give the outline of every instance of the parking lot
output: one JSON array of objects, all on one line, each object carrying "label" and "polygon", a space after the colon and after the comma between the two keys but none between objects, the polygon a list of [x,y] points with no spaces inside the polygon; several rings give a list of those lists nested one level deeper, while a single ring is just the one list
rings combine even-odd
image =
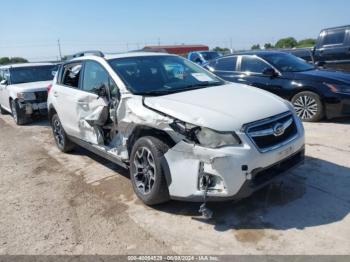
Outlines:
[{"label": "parking lot", "polygon": [[78,149],[69,155],[61,154],[54,144],[48,122],[44,119],[27,126],[17,127],[10,115],[0,117],[0,211],[0,233],[1,237],[0,254],[178,254],[347,254],[350,250],[350,127],[350,120],[305,124],[306,132],[307,154],[306,163],[286,176],[283,184],[278,184],[258,192],[248,199],[235,203],[211,203],[210,207],[214,210],[214,218],[208,221],[201,219],[198,209],[199,203],[172,202],[153,208],[144,205],[134,196],[127,171],[82,149]]}]

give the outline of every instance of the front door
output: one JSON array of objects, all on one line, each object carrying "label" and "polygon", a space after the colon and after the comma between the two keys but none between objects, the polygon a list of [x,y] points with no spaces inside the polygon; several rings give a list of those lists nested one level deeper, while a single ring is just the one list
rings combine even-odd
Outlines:
[{"label": "front door", "polygon": [[272,67],[259,57],[255,56],[247,55],[243,55],[240,60],[239,70],[241,74],[240,75],[241,82],[252,86],[260,88],[285,98],[287,97],[287,93],[285,89],[284,90],[285,80],[280,76],[275,76],[273,77],[262,74],[267,69]]}]

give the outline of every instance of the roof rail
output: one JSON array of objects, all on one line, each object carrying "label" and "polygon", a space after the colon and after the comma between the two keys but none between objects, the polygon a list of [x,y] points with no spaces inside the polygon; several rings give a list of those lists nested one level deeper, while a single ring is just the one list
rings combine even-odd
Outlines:
[{"label": "roof rail", "polygon": [[90,51],[85,51],[79,52],[73,55],[73,58],[81,57],[85,56],[90,55],[101,57],[105,57],[104,56],[103,52],[96,50],[88,50]]}]

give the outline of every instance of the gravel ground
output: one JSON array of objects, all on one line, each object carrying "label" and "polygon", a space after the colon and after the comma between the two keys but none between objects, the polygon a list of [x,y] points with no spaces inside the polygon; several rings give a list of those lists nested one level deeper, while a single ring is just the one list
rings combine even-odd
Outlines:
[{"label": "gravel ground", "polygon": [[350,121],[329,122],[306,124],[307,144],[307,154],[306,163],[286,176],[283,185],[276,185],[258,192],[248,199],[235,203],[211,203],[210,207],[214,210],[214,218],[210,221],[202,220],[198,213],[199,204],[173,201],[155,208],[146,207],[134,196],[127,171],[82,149],[78,149],[70,154],[60,153],[55,147],[49,126],[46,120],[40,120],[28,126],[16,127],[10,115],[0,116],[0,254],[183,254],[350,254]]}]

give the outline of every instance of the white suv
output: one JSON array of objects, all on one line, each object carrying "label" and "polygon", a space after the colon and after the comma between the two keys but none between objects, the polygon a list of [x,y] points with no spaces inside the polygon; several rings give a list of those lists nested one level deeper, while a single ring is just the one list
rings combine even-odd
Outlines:
[{"label": "white suv", "polygon": [[14,120],[19,126],[30,122],[34,114],[47,114],[47,88],[51,83],[54,76],[54,72],[57,71],[57,66],[50,63],[28,63],[24,64],[9,65],[0,67],[0,106],[1,114],[8,112],[12,113]]},{"label": "white suv", "polygon": [[304,130],[290,103],[270,93],[245,85],[228,83],[190,61],[175,55],[155,53],[130,53],[105,56],[101,53],[80,53],[72,60],[62,65],[55,78],[48,97],[49,117],[56,143],[59,149],[64,152],[72,150],[74,144],[78,144],[130,170],[130,176],[135,193],[146,205],[153,205],[172,199],[195,201],[238,199],[249,195],[254,191],[263,187],[284,172],[302,162],[304,158]]}]

